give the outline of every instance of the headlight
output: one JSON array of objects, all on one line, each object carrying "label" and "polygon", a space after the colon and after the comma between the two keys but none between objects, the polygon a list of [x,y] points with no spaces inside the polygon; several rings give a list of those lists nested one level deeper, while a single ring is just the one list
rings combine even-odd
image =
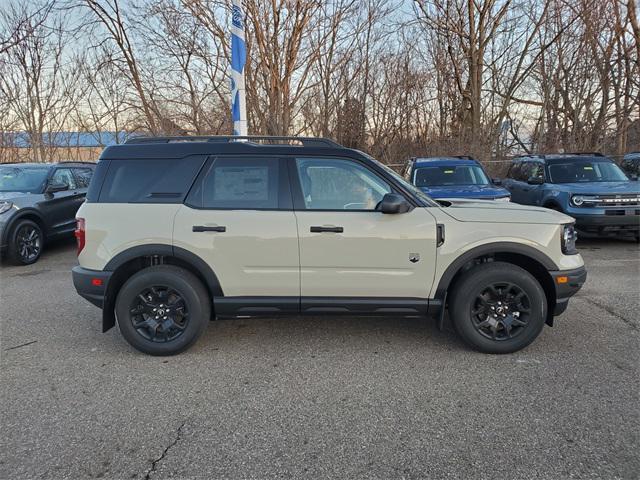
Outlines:
[{"label": "headlight", "polygon": [[12,208],[13,206],[12,202],[7,201],[3,201],[1,202],[0,203],[0,214],[2,214],[6,212]]},{"label": "headlight", "polygon": [[562,226],[561,246],[562,252],[566,255],[573,255],[578,253],[576,246],[577,234],[575,229],[574,224],[566,224]]},{"label": "headlight", "polygon": [[571,203],[576,206],[581,206],[586,202],[588,203],[592,203],[597,202],[597,198],[595,196],[591,195],[573,195],[571,198]]},{"label": "headlight", "polygon": [[506,197],[495,198],[494,200],[498,202],[510,202],[511,197],[509,196],[504,196]]}]

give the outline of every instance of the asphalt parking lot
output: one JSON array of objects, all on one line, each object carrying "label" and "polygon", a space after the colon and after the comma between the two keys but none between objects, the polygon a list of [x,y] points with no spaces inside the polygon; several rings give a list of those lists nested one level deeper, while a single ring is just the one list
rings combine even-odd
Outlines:
[{"label": "asphalt parking lot", "polygon": [[567,312],[528,349],[508,356],[490,356],[469,351],[450,330],[439,332],[431,320],[364,318],[307,318],[214,321],[195,347],[180,356],[165,358],[148,357],[129,348],[116,329],[100,334],[100,311],[76,295],[69,270],[75,263],[75,246],[69,241],[52,246],[36,265],[20,268],[4,266],[0,270],[1,440],[0,479],[73,478],[153,479],[158,478],[536,478],[638,478],[640,467],[640,370],[639,366],[640,250],[635,242],[590,240],[579,243],[590,273],[587,285],[572,301]]}]

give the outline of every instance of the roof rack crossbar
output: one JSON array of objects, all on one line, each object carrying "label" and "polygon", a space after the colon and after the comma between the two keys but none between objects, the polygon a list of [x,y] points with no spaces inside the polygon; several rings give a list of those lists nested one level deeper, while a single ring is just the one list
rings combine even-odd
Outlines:
[{"label": "roof rack crossbar", "polygon": [[268,146],[273,145],[292,144],[289,142],[298,142],[301,146],[314,147],[325,147],[342,148],[342,146],[332,140],[324,138],[286,136],[223,136],[170,136],[148,137],[136,137],[127,139],[124,144],[159,143],[204,142],[213,143],[229,143],[238,142],[253,143]]}]

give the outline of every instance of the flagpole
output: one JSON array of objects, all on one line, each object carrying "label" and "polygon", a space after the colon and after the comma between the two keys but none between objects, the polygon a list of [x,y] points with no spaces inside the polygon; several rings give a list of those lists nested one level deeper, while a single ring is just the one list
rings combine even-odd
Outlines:
[{"label": "flagpole", "polygon": [[231,35],[232,42],[231,55],[231,98],[233,129],[233,135],[243,136],[247,136],[247,130],[245,84],[244,68],[246,61],[245,26],[245,16],[242,4],[242,0],[232,0],[232,12]]}]

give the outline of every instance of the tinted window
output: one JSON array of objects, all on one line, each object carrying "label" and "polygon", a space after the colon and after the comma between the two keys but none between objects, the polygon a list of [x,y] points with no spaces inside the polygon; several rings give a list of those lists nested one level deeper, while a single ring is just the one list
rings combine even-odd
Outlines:
[{"label": "tinted window", "polygon": [[520,180],[525,182],[532,178],[540,178],[544,179],[544,168],[542,163],[536,162],[524,162],[522,166],[520,174]]},{"label": "tinted window", "polygon": [[65,169],[56,169],[50,180],[50,184],[63,184],[67,186],[69,190],[77,188],[76,185],[75,179],[72,173],[71,169],[63,168]]},{"label": "tinted window", "polygon": [[296,163],[305,204],[306,208],[310,210],[374,210],[385,194],[392,191],[390,186],[379,177],[365,167],[353,161],[338,159],[298,159]]},{"label": "tinted window", "polygon": [[0,192],[22,192],[41,193],[49,171],[49,167],[30,167],[8,166],[0,166]]},{"label": "tinted window", "polygon": [[520,172],[521,164],[522,163],[514,163],[510,168],[507,174],[508,178],[516,179],[517,181]]},{"label": "tinted window", "polygon": [[440,186],[469,185],[488,185],[490,182],[481,167],[472,165],[458,165],[456,166],[446,166],[420,167],[415,170],[415,177],[414,184],[419,187]]},{"label": "tinted window", "polygon": [[611,161],[601,160],[597,160],[593,161],[589,159],[581,160],[560,161],[549,164],[548,169],[551,182],[556,183],[593,182],[626,181],[629,180],[619,167]]},{"label": "tinted window", "polygon": [[278,209],[280,167],[278,158],[217,158],[213,163],[202,184],[202,204],[204,208],[245,209]]},{"label": "tinted window", "polygon": [[93,168],[88,168],[82,167],[84,168],[74,168],[73,170],[75,175],[78,188],[88,188],[91,179],[93,174]]},{"label": "tinted window", "polygon": [[192,156],[181,159],[150,159],[128,160],[111,160],[99,197],[99,201],[105,203],[181,203],[183,200],[205,159],[203,156]]}]

